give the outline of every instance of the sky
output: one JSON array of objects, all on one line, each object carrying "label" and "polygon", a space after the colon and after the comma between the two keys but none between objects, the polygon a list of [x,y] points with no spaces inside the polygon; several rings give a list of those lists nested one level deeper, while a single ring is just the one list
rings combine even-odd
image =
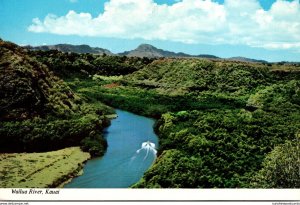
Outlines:
[{"label": "sky", "polygon": [[281,61],[300,61],[300,0],[0,0],[0,38],[22,45],[50,45],[62,43],[67,43],[76,45],[85,44],[95,47],[102,47],[116,53],[134,49],[140,44],[145,43],[150,44],[161,49],[192,54],[210,54],[225,58],[237,56],[266,60],[274,62]]}]

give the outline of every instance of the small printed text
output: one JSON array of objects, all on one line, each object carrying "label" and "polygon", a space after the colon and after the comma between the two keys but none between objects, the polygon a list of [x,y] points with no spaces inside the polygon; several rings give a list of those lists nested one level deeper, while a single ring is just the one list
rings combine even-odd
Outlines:
[{"label": "small printed text", "polygon": [[12,194],[32,194],[36,195],[49,194],[60,194],[60,190],[54,189],[56,190],[48,189],[25,189],[19,188],[21,189],[12,189]]}]

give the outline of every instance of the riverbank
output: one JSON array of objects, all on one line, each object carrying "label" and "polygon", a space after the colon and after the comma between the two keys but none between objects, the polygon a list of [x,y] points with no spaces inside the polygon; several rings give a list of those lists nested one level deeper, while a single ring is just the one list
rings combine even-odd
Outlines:
[{"label": "riverbank", "polygon": [[136,183],[141,179],[143,175],[152,165],[155,159],[155,153],[141,148],[143,143],[149,141],[155,144],[155,147],[158,147],[158,139],[154,132],[153,127],[155,122],[153,119],[142,116],[136,115],[132,113],[117,109],[116,110],[116,118],[111,121],[111,125],[104,130],[104,138],[107,140],[108,146],[106,153],[100,158],[93,158],[86,163],[84,167],[84,174],[78,177],[76,177],[69,183],[64,186],[64,188],[127,188]]},{"label": "riverbank", "polygon": [[0,172],[1,178],[0,183],[0,187],[5,188],[16,188],[14,187],[23,188],[32,187],[39,188],[58,187],[65,182],[76,176],[80,175],[83,169],[83,165],[87,160],[91,158],[90,154],[82,151],[79,147],[71,147],[55,151],[40,153],[18,153],[0,154]]}]

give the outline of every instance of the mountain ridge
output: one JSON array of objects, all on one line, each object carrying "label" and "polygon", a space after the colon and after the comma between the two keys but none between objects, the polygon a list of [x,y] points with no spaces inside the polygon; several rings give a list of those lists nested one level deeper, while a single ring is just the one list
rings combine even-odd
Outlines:
[{"label": "mountain ridge", "polygon": [[[87,151],[93,156],[99,156],[104,154],[107,144],[101,133],[102,129],[109,123],[104,114],[109,109],[102,105],[89,103],[82,98],[73,91],[64,80],[54,74],[53,70],[50,66],[43,63],[33,56],[25,49],[11,42],[0,40],[0,145],[0,153],[25,152],[44,152],[51,151],[73,146],[80,146],[83,151]],[[54,56],[61,53],[50,53]]]},{"label": "mountain ridge", "polygon": [[68,52],[81,53],[79,54],[86,53],[97,54],[104,55],[102,54],[111,55],[115,55],[107,49],[105,49],[97,47],[90,47],[89,45],[83,44],[79,45],[65,44],[58,44],[54,45],[46,45],[38,46],[34,47],[29,45],[23,47],[30,50],[39,50],[44,51],[57,50],[63,52]]},{"label": "mountain ridge", "polygon": [[63,52],[86,53],[96,54],[103,55],[115,55],[131,57],[137,57],[144,58],[142,57],[153,58],[197,58],[218,59],[222,59],[232,61],[248,62],[257,63],[268,63],[268,61],[264,60],[248,58],[240,56],[233,57],[227,58],[222,58],[214,55],[208,54],[201,54],[195,55],[189,54],[182,52],[178,52],[178,53],[171,51],[161,49],[149,44],[141,44],[136,48],[132,50],[128,51],[121,52],[116,54],[107,49],[96,47],[92,47],[88,45],[84,44],[80,45],[64,44],[57,44],[55,45],[29,46],[31,45],[24,46],[26,49],[35,51],[40,50],[44,51],[57,50]]},{"label": "mountain ridge", "polygon": [[177,53],[157,48],[149,44],[140,44],[138,47],[130,51],[126,51],[121,53],[117,53],[120,55],[124,55],[130,57],[150,57],[148,58],[155,57],[186,57],[190,56],[190,55],[183,53]]}]

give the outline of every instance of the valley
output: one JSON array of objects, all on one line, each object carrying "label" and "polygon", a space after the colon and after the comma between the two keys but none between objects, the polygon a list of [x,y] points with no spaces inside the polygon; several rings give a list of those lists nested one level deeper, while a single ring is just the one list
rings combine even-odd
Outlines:
[{"label": "valley", "polygon": [[135,188],[300,188],[299,166],[300,161],[300,65],[296,63],[280,63],[250,62],[212,58],[155,57],[134,56],[63,52],[55,50],[33,50],[21,48],[14,44],[1,41],[0,105],[1,113],[0,140],[2,153],[45,152],[77,146],[94,157],[105,155],[108,143],[101,132],[110,124],[110,116],[115,113],[113,107],[156,119],[154,129],[159,141],[159,147],[156,161],[137,183],[131,186]]}]

